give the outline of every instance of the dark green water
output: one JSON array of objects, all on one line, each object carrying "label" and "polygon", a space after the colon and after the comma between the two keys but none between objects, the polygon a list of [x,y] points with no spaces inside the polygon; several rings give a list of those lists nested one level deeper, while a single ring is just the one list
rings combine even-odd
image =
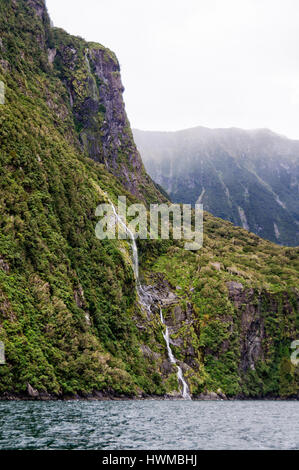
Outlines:
[{"label": "dark green water", "polygon": [[212,402],[194,401],[155,401],[149,401],[65,402],[0,402],[0,449],[154,449],[299,449],[299,402],[293,401],[286,402],[270,401],[219,401]]}]

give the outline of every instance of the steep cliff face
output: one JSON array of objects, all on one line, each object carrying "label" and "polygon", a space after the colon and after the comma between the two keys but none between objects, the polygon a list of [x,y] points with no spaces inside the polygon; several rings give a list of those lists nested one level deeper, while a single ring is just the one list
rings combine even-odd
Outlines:
[{"label": "steep cliff face", "polygon": [[117,177],[132,194],[142,199],[153,202],[165,199],[155,187],[149,176],[145,172],[140,156],[136,148],[126,113],[122,95],[124,90],[121,80],[119,64],[114,54],[99,44],[85,42],[81,39],[69,36],[63,30],[51,29],[52,48],[48,50],[49,60],[68,90],[69,101],[82,148],[92,159],[105,165],[107,169]]},{"label": "steep cliff face", "polygon": [[240,348],[241,352],[240,357],[240,368],[241,372],[245,373],[249,370],[255,370],[255,365],[258,360],[264,360],[264,354],[262,344],[265,334],[265,327],[262,315],[260,298],[258,298],[258,304],[255,303],[255,293],[254,289],[244,290],[242,283],[232,282],[228,283],[229,297],[240,316]]},{"label": "steep cliff face", "polygon": [[299,290],[294,290],[292,295],[284,291],[278,294],[252,289],[245,289],[241,283],[232,282],[228,284],[229,290],[229,297],[233,304],[240,322],[239,330],[240,342],[240,361],[239,366],[242,390],[248,395],[262,396],[268,393],[279,396],[296,395],[298,388],[298,369],[291,380],[286,376],[292,372],[292,365],[285,360],[284,353],[288,350],[293,337],[297,334],[297,325],[294,314],[299,308]]},{"label": "steep cliff face", "polygon": [[[87,42],[80,38],[69,35],[61,29],[51,27],[49,18],[44,0],[4,1],[3,8],[8,8],[6,15],[13,11],[10,21],[14,22],[15,31],[19,30],[14,39],[16,49],[2,50],[3,61],[8,54],[11,60],[23,62],[28,61],[26,68],[38,65],[39,60],[42,70],[49,76],[60,78],[59,85],[65,88],[65,92],[57,91],[57,100],[48,99],[48,106],[56,111],[59,118],[65,120],[67,115],[73,122],[75,129],[72,139],[78,139],[81,147],[81,151],[97,162],[105,164],[108,171],[114,174],[131,193],[147,202],[156,202],[165,199],[145,171],[139,154],[136,148],[126,113],[122,95],[124,89],[121,81],[119,64],[114,53],[99,44]],[[17,23],[18,19],[27,20],[25,15],[32,15],[23,31]],[[24,50],[24,41],[30,37],[32,42],[28,48]],[[68,134],[71,126],[69,122]]]}]

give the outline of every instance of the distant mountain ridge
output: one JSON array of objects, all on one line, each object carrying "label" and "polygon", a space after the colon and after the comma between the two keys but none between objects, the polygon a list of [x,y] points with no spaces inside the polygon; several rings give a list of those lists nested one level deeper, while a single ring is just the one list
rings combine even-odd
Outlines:
[{"label": "distant mountain ridge", "polygon": [[299,141],[289,139],[267,129],[245,130],[236,128],[218,129],[210,129],[203,126],[175,132],[161,132],[133,130],[135,141],[143,159],[146,169],[150,175],[169,195],[173,202],[190,203],[202,202],[207,211],[255,233],[264,238],[283,245],[297,246],[299,242]]}]

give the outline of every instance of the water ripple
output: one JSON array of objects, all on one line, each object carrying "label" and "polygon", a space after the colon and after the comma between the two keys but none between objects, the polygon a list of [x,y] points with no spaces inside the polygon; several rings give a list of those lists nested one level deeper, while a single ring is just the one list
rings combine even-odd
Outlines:
[{"label": "water ripple", "polygon": [[212,402],[190,401],[149,401],[86,402],[82,401],[62,402],[0,402],[0,449],[147,449],[151,450],[166,449],[299,449],[298,401],[230,401]]}]

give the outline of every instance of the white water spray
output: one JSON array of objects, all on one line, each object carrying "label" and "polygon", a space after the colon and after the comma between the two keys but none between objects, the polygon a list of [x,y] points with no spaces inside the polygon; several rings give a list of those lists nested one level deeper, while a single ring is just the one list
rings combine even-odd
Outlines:
[{"label": "white water spray", "polygon": [[[132,249],[133,257],[132,255],[133,267],[134,273],[136,281],[136,286],[140,304],[143,306],[148,313],[152,313],[151,310],[151,305],[153,301],[152,295],[143,288],[140,283],[139,276],[139,265],[138,250],[134,235],[130,229],[126,225],[118,214],[115,207],[106,194],[108,200],[113,210],[114,216],[121,226],[129,236],[131,240]],[[163,336],[167,347],[168,355],[169,359],[172,364],[176,365],[177,369],[177,375],[179,384],[182,384],[182,389],[181,393],[183,398],[191,400],[191,396],[190,394],[188,385],[185,380],[181,368],[177,363],[170,346],[169,331],[167,326],[165,323],[161,307],[160,308],[160,318],[163,325],[165,325],[165,332],[163,332]]]},{"label": "white water spray", "polygon": [[177,375],[179,383],[181,383],[183,388],[182,389],[182,397],[185,399],[191,399],[189,388],[184,378],[181,367],[178,365],[171,349],[170,344],[169,335],[169,331],[167,326],[165,323],[161,307],[160,310],[160,316],[162,324],[165,325],[165,332],[163,332],[163,336],[167,346],[167,348],[169,359],[171,363],[176,365],[177,369]]}]

